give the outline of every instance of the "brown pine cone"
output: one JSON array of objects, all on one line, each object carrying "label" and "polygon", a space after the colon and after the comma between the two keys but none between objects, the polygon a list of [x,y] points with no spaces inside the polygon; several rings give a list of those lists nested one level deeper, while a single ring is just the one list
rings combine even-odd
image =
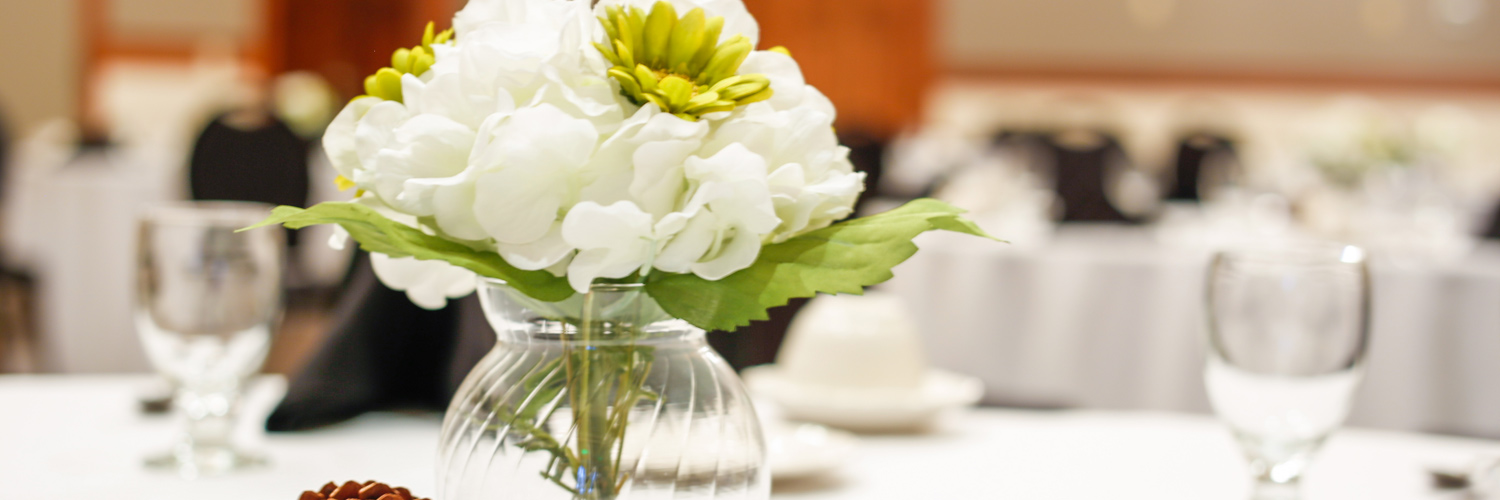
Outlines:
[{"label": "brown pine cone", "polygon": [[348,481],[340,485],[330,482],[326,484],[317,491],[304,491],[298,500],[428,500],[414,497],[406,487],[394,487],[371,480],[363,483]]}]

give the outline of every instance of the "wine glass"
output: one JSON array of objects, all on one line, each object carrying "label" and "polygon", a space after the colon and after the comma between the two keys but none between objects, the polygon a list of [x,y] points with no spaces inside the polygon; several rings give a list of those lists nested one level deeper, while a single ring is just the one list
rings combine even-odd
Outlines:
[{"label": "wine glass", "polygon": [[1274,250],[1222,252],[1213,259],[1208,285],[1209,343],[1206,384],[1211,404],[1221,419],[1227,423],[1245,453],[1256,482],[1256,498],[1296,498],[1298,480],[1321,444],[1345,419],[1359,378],[1368,340],[1370,283],[1364,251],[1354,246],[1310,245]]},{"label": "wine glass", "polygon": [[168,452],[147,458],[149,468],[173,470],[186,477],[217,474],[264,462],[259,456],[238,450],[232,441],[244,382],[263,365],[268,351],[272,327],[280,319],[285,233],[279,226],[237,232],[269,215],[270,205],[241,202],[190,202],[160,206],[144,214],[139,227],[136,325],[149,358],[157,370],[175,385],[174,408],[183,424],[179,440]]}]

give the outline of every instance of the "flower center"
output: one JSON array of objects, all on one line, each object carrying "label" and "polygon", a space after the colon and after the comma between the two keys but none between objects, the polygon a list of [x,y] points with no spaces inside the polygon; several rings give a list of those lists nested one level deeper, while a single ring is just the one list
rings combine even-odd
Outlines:
[{"label": "flower center", "polygon": [[610,6],[599,19],[606,32],[606,42],[593,44],[613,65],[607,73],[620,84],[622,94],[638,105],[656,104],[661,110],[694,122],[704,114],[732,110],[739,106],[769,99],[772,93],[767,77],[761,74],[737,75],[739,67],[753,49],[749,40],[740,34],[718,44],[724,23],[724,17],[707,17],[701,8],[695,8],[679,18],[673,6],[668,1],[658,1],[648,12],[633,6]]}]

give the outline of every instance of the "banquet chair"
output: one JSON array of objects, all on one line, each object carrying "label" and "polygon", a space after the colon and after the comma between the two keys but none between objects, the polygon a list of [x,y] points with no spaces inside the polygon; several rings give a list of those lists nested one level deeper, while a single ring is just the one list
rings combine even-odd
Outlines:
[{"label": "banquet chair", "polygon": [[257,110],[226,113],[213,119],[199,135],[193,147],[189,164],[189,182],[192,198],[196,200],[224,200],[260,202],[276,205],[306,206],[309,190],[309,143],[291,131],[287,125],[269,114]]},{"label": "banquet chair", "polygon": [[1483,239],[1500,240],[1500,203],[1496,203],[1490,216],[1489,222],[1482,235]]},{"label": "banquet chair", "polygon": [[1182,138],[1179,142],[1175,160],[1171,187],[1165,197],[1170,200],[1200,202],[1203,186],[1210,181],[1220,178],[1230,173],[1210,171],[1217,166],[1213,163],[1224,155],[1235,156],[1235,146],[1228,138],[1205,133],[1193,133]]},{"label": "banquet chair", "polygon": [[857,129],[845,130],[840,129],[838,136],[839,143],[850,149],[849,158],[855,169],[866,174],[866,198],[884,194],[879,192],[881,181],[885,168],[885,152],[890,142],[877,135],[868,133]]},{"label": "banquet chair", "polygon": [[1116,138],[1102,131],[1081,128],[1064,130],[1046,135],[1042,144],[1050,152],[1054,191],[1063,204],[1063,222],[1133,222],[1133,219],[1114,206],[1109,197],[1109,168],[1125,156],[1124,150]]},{"label": "banquet chair", "polygon": [[[295,133],[284,123],[270,114],[258,109],[226,113],[214,118],[201,132],[194,144],[189,162],[189,183],[192,200],[250,201],[276,205],[307,206],[310,195],[310,142]],[[309,289],[307,272],[300,268],[296,259],[290,259],[286,285],[295,292]],[[298,244],[298,231],[288,231],[289,254],[295,255]]]}]

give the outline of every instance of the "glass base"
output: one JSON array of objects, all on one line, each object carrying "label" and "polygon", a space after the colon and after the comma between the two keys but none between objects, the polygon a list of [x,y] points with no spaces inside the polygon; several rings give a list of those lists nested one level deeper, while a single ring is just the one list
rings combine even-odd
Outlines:
[{"label": "glass base", "polygon": [[257,468],[268,465],[268,460],[262,455],[226,447],[184,447],[148,456],[145,460],[145,464],[148,469],[176,473],[184,478],[191,479],[199,477],[221,475],[240,470]]}]

